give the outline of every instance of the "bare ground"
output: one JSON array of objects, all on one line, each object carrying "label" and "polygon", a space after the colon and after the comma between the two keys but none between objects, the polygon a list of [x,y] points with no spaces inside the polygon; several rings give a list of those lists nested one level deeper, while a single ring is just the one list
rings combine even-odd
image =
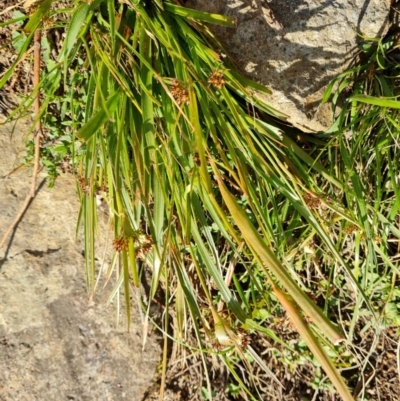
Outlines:
[{"label": "bare ground", "polygon": [[[119,323],[115,303],[105,306],[111,288],[100,291],[98,297],[91,301],[87,292],[84,274],[83,245],[74,238],[79,207],[73,178],[59,178],[53,191],[48,188],[44,179],[40,177],[40,190],[9,240],[7,248],[0,252],[0,401],[85,400],[141,400],[156,370],[160,357],[160,349],[156,332],[150,333],[145,350],[142,350],[142,322],[138,310],[133,306],[132,331],[127,333],[124,310],[120,310]],[[17,214],[30,187],[30,169],[23,167],[6,176],[19,165],[18,152],[23,145],[21,139],[28,130],[27,122],[20,122],[15,127],[11,124],[0,126],[0,147],[3,155],[0,162],[0,226],[2,234]]]}]

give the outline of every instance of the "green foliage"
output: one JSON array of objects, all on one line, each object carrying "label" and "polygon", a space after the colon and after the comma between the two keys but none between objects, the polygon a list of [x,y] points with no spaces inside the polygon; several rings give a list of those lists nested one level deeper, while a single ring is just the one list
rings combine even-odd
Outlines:
[{"label": "green foliage", "polygon": [[[81,205],[80,222],[84,227],[87,283],[92,295],[101,273],[95,267],[95,247],[97,220],[96,196],[100,191],[108,205],[115,253],[106,280],[115,275],[115,286],[110,297],[125,296],[129,322],[131,297],[146,270],[152,272],[148,300],[141,303],[148,316],[152,300],[163,294],[165,307],[175,311],[162,322],[166,341],[171,318],[176,341],[206,361],[209,354],[217,354],[238,384],[229,384],[226,391],[233,397],[257,391],[256,367],[275,378],[248,343],[250,335],[268,336],[283,348],[272,355],[291,368],[310,362],[320,369],[322,355],[328,355],[338,368],[352,367],[351,342],[362,320],[375,327],[399,323],[398,265],[397,258],[399,197],[397,144],[399,128],[396,95],[397,63],[390,59],[393,40],[364,44],[365,61],[337,78],[328,88],[324,101],[330,99],[338,116],[331,129],[317,140],[282,126],[285,116],[262,100],[269,90],[239,75],[203,21],[233,27],[233,19],[190,10],[168,1],[112,1],[76,2],[75,7],[58,12],[47,0],[30,17],[24,31],[35,30],[46,15],[56,19],[53,26],[67,31],[60,53],[54,57],[54,45],[46,35],[42,42],[44,66],[40,88],[45,98],[41,113],[47,135],[40,156],[52,183],[61,169],[76,175]],[[314,356],[302,340],[290,345],[270,328],[287,321],[284,309],[302,323],[300,308],[310,321],[301,334],[308,339],[318,336]],[[14,45],[21,58],[30,44],[32,33],[15,33]],[[334,390],[318,369],[313,385],[315,389]],[[207,386],[201,389],[202,399],[213,399],[212,385],[205,369]],[[345,345],[330,344],[340,338],[333,322],[340,322],[347,341]],[[308,153],[293,139],[299,134],[308,145]],[[0,81],[0,88],[13,73],[15,63]],[[31,97],[20,106],[19,112],[30,107]],[[352,96],[343,102],[341,94],[345,91]],[[297,302],[278,289],[281,285]],[[14,23],[26,17],[16,14]],[[350,399],[345,386],[341,394]],[[28,162],[33,152],[28,144]]]},{"label": "green foliage", "polygon": [[[342,193],[337,193],[336,197],[344,197],[349,212],[357,224],[342,226],[342,230],[338,238],[343,249],[350,240],[354,250],[348,257],[356,277],[361,282],[374,310],[384,311],[391,300],[397,286],[398,264],[395,256],[398,251],[397,244],[399,236],[397,216],[399,208],[398,185],[396,181],[396,173],[399,169],[399,155],[396,149],[399,136],[399,103],[396,99],[399,67],[398,62],[392,56],[396,50],[394,38],[389,36],[385,41],[379,40],[364,43],[358,66],[342,74],[327,90],[326,100],[335,84],[338,88],[333,97],[334,108],[342,101],[341,94],[351,92],[351,96],[343,103],[337,119],[331,130],[329,163],[340,154],[335,167],[337,174],[345,184]],[[358,298],[351,327],[350,334],[353,332],[362,304]],[[381,311],[376,318],[382,322],[383,315]]]},{"label": "green foliage", "polygon": [[203,387],[202,387],[201,391],[201,395],[203,400],[212,400],[216,395],[215,391],[211,391],[211,393],[207,388]]}]

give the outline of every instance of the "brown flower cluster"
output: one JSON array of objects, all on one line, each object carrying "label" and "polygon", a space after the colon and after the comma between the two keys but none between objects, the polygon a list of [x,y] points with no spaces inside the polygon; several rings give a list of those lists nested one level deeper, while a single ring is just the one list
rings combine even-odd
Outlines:
[{"label": "brown flower cluster", "polygon": [[360,229],[354,224],[350,224],[348,225],[344,228],[344,232],[347,234],[353,234],[353,233],[358,231]]},{"label": "brown flower cluster", "polygon": [[140,234],[137,239],[135,244],[136,256],[138,259],[145,260],[148,253],[152,251],[153,247],[152,237],[146,234]]},{"label": "brown flower cluster", "polygon": [[304,196],[304,200],[308,207],[313,210],[318,209],[321,205],[321,201],[317,196],[313,195],[310,193],[305,193]]},{"label": "brown flower cluster", "polygon": [[44,16],[42,19],[42,21],[44,29],[47,29],[51,27],[55,24],[56,20],[56,18],[52,17]]},{"label": "brown flower cluster", "polygon": [[84,194],[85,193],[87,196],[90,192],[90,187],[88,179],[82,176],[77,176],[77,180],[78,184]]},{"label": "brown flower cluster", "polygon": [[113,241],[113,246],[116,252],[120,252],[127,249],[128,247],[129,242],[127,237],[123,236],[122,236],[115,238]]},{"label": "brown flower cluster", "polygon": [[208,82],[208,83],[212,85],[218,89],[221,90],[224,85],[225,85],[226,81],[224,78],[224,74],[223,71],[213,71],[209,77]]},{"label": "brown flower cluster", "polygon": [[[153,247],[153,242],[151,236],[139,232],[134,235],[135,254],[136,258],[141,260],[145,260],[148,254],[152,251]],[[129,241],[129,237],[123,235],[118,237],[113,240],[113,246],[116,252],[120,252],[124,250],[128,249]]]},{"label": "brown flower cluster", "polygon": [[190,100],[188,91],[184,88],[182,86],[176,78],[172,82],[171,89],[171,93],[174,98],[178,104],[178,105],[185,104],[189,104]]}]

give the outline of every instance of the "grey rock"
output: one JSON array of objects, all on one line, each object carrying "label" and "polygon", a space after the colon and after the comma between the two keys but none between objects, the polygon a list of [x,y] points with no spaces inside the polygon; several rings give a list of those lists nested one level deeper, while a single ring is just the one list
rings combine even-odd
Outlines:
[{"label": "grey rock", "polygon": [[330,108],[319,103],[330,80],[346,69],[357,51],[357,44],[360,40],[359,34],[369,37],[381,37],[387,33],[391,0],[263,0],[189,0],[185,6],[236,17],[238,22],[236,29],[226,28],[212,28],[239,66],[248,76],[272,89],[272,95],[267,98],[268,102],[282,112],[286,113],[290,122],[301,129],[311,132],[323,130],[330,126],[332,119]]},{"label": "grey rock", "polygon": [[[8,248],[0,251],[0,401],[7,401],[93,401],[141,400],[154,375],[161,354],[156,333],[150,333],[145,350],[142,350],[142,325],[138,310],[132,304],[133,314],[131,332],[127,332],[124,311],[122,310],[118,326],[115,305],[106,306],[106,301],[111,289],[99,290],[93,302],[89,300],[84,277],[83,245],[75,240],[75,229],[79,207],[73,178],[59,178],[53,191],[43,182],[39,191],[10,240]],[[0,126],[0,147],[2,154],[0,165],[0,229],[1,236],[14,219],[30,188],[30,169],[19,169],[4,180],[4,176],[18,166],[20,151],[23,147],[21,138],[30,131],[26,124],[18,124],[12,134],[12,125]]]}]

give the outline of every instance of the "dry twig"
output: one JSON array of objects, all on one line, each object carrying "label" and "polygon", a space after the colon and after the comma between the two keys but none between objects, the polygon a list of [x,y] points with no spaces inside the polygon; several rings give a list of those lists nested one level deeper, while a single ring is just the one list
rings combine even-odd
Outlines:
[{"label": "dry twig", "polygon": [[[37,182],[37,176],[39,171],[40,163],[39,159],[40,155],[40,144],[42,136],[42,132],[41,119],[39,118],[40,108],[40,91],[38,90],[35,97],[34,106],[34,110],[37,120],[34,131],[35,145],[35,152],[34,167],[31,188],[17,216],[4,235],[0,243],[0,249],[4,246],[9,236],[21,219],[27,208],[30,202],[36,196]],[[36,29],[34,37],[34,80],[33,84],[34,88],[38,86],[40,81],[41,48],[41,31]]]}]

